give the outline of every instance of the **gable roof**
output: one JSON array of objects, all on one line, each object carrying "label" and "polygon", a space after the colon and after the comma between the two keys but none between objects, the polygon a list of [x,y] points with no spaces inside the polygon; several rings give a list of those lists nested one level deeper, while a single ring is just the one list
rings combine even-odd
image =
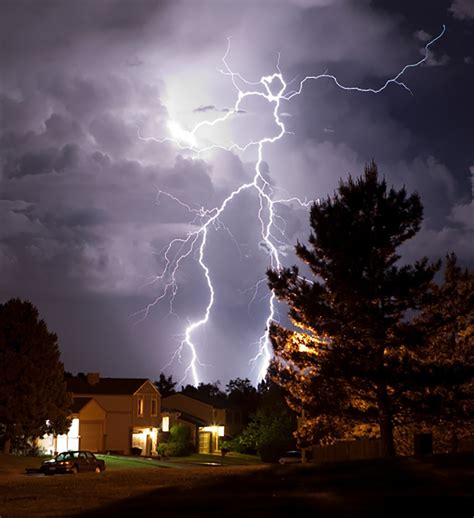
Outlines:
[{"label": "gable roof", "polygon": [[186,421],[199,427],[203,427],[208,425],[207,422],[199,418],[188,413],[182,411],[178,409],[171,408],[162,408],[162,413],[169,414],[173,413],[177,415],[177,418]]},{"label": "gable roof", "polygon": [[93,398],[87,397],[80,397],[76,398],[73,398],[73,402],[71,406],[71,413],[76,414],[80,412],[92,399]]},{"label": "gable roof", "polygon": [[[75,394],[108,395],[132,395],[144,385],[149,380],[145,378],[102,378],[96,383],[92,385],[88,383],[87,378],[80,376],[75,377],[66,378],[67,390]],[[75,398],[79,400],[83,398]]]}]

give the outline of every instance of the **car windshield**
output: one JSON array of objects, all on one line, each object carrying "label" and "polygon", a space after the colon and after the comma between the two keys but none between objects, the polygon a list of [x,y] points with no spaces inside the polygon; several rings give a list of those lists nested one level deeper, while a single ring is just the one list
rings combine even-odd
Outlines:
[{"label": "car windshield", "polygon": [[72,460],[77,456],[77,452],[66,452],[59,454],[56,458],[57,461],[63,461]]}]

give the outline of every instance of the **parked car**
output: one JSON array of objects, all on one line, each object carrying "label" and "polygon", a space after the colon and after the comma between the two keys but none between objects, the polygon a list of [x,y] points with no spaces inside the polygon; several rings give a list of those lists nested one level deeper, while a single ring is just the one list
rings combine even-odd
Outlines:
[{"label": "parked car", "polygon": [[283,465],[284,464],[288,464],[301,463],[302,461],[302,454],[300,451],[292,450],[293,451],[288,451],[279,459],[279,463]]},{"label": "parked car", "polygon": [[53,475],[57,473],[68,473],[91,472],[100,473],[106,469],[104,460],[98,458],[92,453],[88,451],[68,451],[58,454],[55,458],[43,462],[39,471],[47,475]]}]

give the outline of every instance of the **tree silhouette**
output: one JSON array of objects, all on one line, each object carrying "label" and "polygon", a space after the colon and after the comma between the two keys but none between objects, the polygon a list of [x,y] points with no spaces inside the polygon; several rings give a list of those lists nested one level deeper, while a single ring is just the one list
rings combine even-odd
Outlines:
[{"label": "tree silhouette", "polygon": [[229,406],[240,409],[242,416],[242,425],[245,426],[249,423],[250,418],[256,411],[259,404],[259,395],[256,388],[253,386],[248,378],[243,379],[239,378],[236,378],[229,381],[229,382],[226,386],[227,399]]},{"label": "tree silhouette", "polygon": [[176,389],[177,382],[173,381],[172,375],[167,376],[163,373],[160,373],[159,380],[155,381],[155,385],[158,389],[160,393],[161,397],[167,397],[171,395],[176,393],[175,387]]},{"label": "tree silhouette", "polygon": [[19,441],[37,437],[47,433],[64,433],[68,430],[70,423],[68,419],[70,403],[70,398],[66,391],[63,365],[60,361],[60,354],[56,335],[49,332],[46,323],[39,319],[38,309],[30,302],[17,299],[12,299],[0,306],[0,424],[3,437],[4,452],[9,452],[12,441]]},{"label": "tree silhouette", "polygon": [[202,400],[204,402],[214,405],[225,405],[226,401],[226,395],[220,388],[220,381],[218,380],[213,383],[208,383],[200,382],[197,387],[189,384],[184,387],[182,387],[181,392],[192,397]]},{"label": "tree silhouette", "polygon": [[376,163],[367,164],[363,177],[342,181],[334,196],[313,205],[310,214],[311,233],[308,247],[298,242],[296,252],[309,268],[314,280],[305,280],[296,268],[268,271],[269,284],[278,298],[289,305],[289,317],[298,330],[286,329],[276,323],[271,326],[270,333],[276,357],[270,368],[274,379],[286,389],[288,403],[300,413],[304,412],[312,432],[305,431],[308,440],[323,442],[339,436],[357,424],[378,425],[386,457],[395,454],[393,432],[394,420],[400,409],[401,394],[395,390],[399,372],[392,366],[391,357],[409,344],[415,348],[415,324],[407,320],[407,313],[423,306],[431,291],[431,281],[440,264],[429,264],[425,257],[413,265],[399,266],[397,249],[419,231],[423,210],[418,194],[407,195],[405,190],[388,189],[385,180],[379,180]]}]

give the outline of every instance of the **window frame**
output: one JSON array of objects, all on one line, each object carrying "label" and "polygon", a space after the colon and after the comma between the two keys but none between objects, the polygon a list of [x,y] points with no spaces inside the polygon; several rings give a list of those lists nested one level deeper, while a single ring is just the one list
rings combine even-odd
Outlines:
[{"label": "window frame", "polygon": [[158,399],[156,396],[152,396],[151,399],[151,406],[150,415],[154,417],[156,417],[158,414]]},{"label": "window frame", "polygon": [[137,416],[142,417],[144,416],[144,397],[142,396],[138,396],[137,399]]}]

